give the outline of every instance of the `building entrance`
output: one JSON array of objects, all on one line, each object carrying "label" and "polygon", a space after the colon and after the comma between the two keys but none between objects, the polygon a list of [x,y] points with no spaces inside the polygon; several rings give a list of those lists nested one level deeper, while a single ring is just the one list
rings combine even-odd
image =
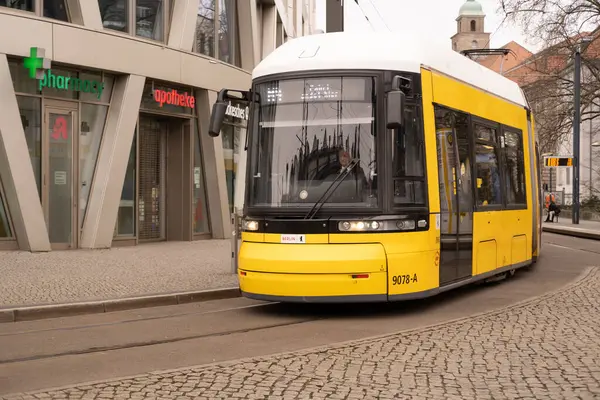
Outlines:
[{"label": "building entrance", "polygon": [[78,170],[77,166],[78,154],[78,104],[64,101],[52,101],[48,100],[45,104],[44,115],[44,127],[41,140],[42,146],[41,173],[42,177],[41,188],[41,198],[50,241],[53,249],[64,249],[77,248],[78,234]]}]

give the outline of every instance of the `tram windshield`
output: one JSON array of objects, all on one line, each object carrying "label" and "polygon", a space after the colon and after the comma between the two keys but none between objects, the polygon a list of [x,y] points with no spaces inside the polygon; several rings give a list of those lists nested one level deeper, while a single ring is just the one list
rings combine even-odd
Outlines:
[{"label": "tram windshield", "polygon": [[327,193],[331,193],[323,207],[377,207],[377,171],[375,137],[375,79],[370,77],[327,77],[320,78],[275,80],[257,85],[259,96],[259,120],[255,121],[251,136],[249,154],[250,181],[248,185],[249,193],[249,205],[257,207],[310,207]]}]

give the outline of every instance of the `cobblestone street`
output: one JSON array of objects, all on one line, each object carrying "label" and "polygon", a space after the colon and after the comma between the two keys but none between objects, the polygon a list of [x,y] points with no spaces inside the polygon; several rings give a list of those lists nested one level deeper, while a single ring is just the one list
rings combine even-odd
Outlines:
[{"label": "cobblestone street", "polygon": [[207,241],[159,243],[99,250],[56,251],[46,253],[33,253],[17,251],[0,252],[0,270],[2,274],[0,281],[0,308],[4,307],[101,300],[175,292],[214,289],[237,286],[237,277],[230,272],[231,243],[227,240],[205,240]]},{"label": "cobblestone street", "polygon": [[45,398],[54,399],[158,398],[163,399],[280,399],[307,398],[356,399],[368,398],[471,399],[594,399],[600,396],[600,268],[593,268],[581,279],[557,292],[499,311],[414,331],[395,335],[286,354],[150,374],[124,379],[16,396],[6,398],[25,399]]}]

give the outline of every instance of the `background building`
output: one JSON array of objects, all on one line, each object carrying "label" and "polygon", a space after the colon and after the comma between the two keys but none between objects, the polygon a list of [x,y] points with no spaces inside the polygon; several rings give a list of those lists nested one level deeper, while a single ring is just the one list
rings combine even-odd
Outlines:
[{"label": "background building", "polygon": [[246,124],[242,114],[230,115],[222,135],[214,140],[205,134],[211,109],[220,88],[249,88],[252,68],[279,45],[292,38],[314,32],[315,0],[26,0],[0,2],[0,89],[0,249],[47,251],[52,249],[101,248],[152,241],[227,238],[231,233],[230,216],[239,146],[245,135]]},{"label": "background building", "polygon": [[467,0],[461,7],[459,11],[459,15],[456,20],[457,22],[457,33],[451,38],[453,50],[460,52],[464,50],[475,49],[488,49],[490,42],[490,33],[485,33],[485,14],[480,3],[474,0]]}]

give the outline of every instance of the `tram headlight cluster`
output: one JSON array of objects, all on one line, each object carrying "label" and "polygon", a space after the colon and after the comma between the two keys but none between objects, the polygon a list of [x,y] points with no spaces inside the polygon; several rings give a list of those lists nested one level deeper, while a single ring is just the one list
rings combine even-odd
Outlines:
[{"label": "tram headlight cluster", "polygon": [[259,225],[258,221],[252,220],[244,220],[242,224],[242,227],[244,231],[256,231],[259,229]]},{"label": "tram headlight cluster", "polygon": [[352,221],[350,220],[338,222],[338,230],[341,232],[382,232],[405,231],[415,231],[417,228],[422,229],[427,227],[427,221],[423,220],[416,221],[416,220],[408,218],[403,218],[401,219],[377,220],[378,221],[368,220],[360,220]]},{"label": "tram headlight cluster", "polygon": [[380,229],[381,223],[377,221],[342,221],[338,223],[338,229],[345,232],[362,231],[376,231]]}]

